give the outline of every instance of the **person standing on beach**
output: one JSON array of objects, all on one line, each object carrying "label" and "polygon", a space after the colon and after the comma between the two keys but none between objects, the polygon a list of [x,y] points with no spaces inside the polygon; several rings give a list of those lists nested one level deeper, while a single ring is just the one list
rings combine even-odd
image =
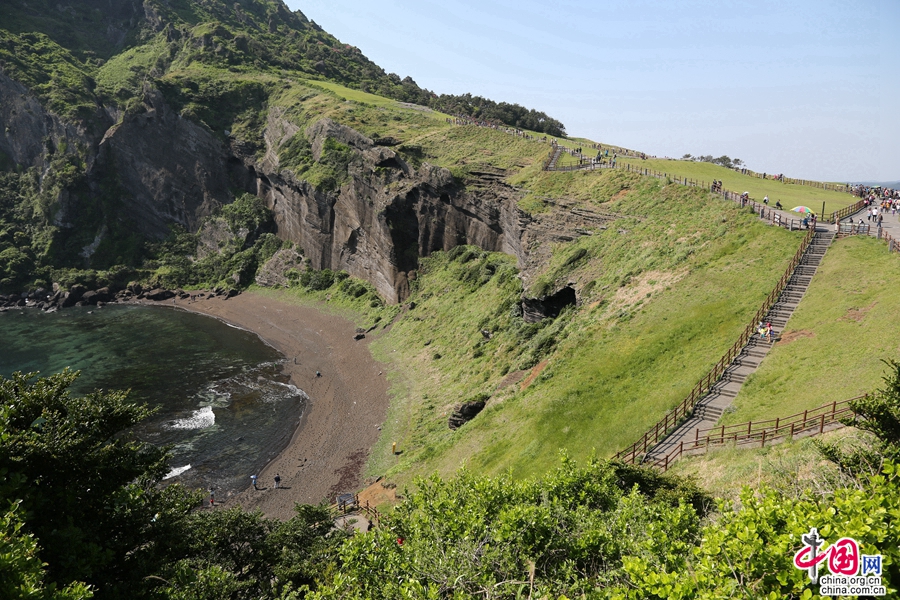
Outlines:
[{"label": "person standing on beach", "polygon": [[276,474],[276,476],[274,478],[274,486],[277,490],[279,488],[281,480],[280,475],[281,474]]},{"label": "person standing on beach", "polygon": [[252,475],[250,476],[254,490],[258,490],[258,476],[256,475]]}]

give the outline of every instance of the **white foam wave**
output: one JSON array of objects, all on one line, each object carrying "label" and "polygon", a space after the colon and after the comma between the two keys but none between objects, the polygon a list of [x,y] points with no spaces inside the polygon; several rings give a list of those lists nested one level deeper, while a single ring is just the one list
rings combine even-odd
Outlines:
[{"label": "white foam wave", "polygon": [[177,476],[192,468],[190,464],[189,464],[182,467],[178,467],[174,468],[163,478],[164,480],[172,478]]},{"label": "white foam wave", "polygon": [[173,421],[169,424],[169,428],[174,429],[204,429],[210,427],[215,424],[215,416],[212,406],[206,406],[193,412],[191,416]]}]

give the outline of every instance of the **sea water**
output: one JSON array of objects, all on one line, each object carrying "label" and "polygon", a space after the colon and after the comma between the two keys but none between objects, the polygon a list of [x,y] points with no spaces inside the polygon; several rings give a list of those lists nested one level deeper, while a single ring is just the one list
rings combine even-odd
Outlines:
[{"label": "sea water", "polygon": [[0,375],[6,377],[16,371],[50,374],[69,368],[82,371],[71,391],[81,395],[95,389],[131,389],[129,399],[155,407],[158,411],[134,431],[141,440],[173,448],[167,481],[177,481],[189,487],[215,491],[220,499],[248,485],[252,476],[287,445],[298,423],[308,396],[290,383],[283,371],[283,357],[254,334],[206,316],[160,306],[121,306],[75,307],[52,313],[29,309],[0,312]]}]

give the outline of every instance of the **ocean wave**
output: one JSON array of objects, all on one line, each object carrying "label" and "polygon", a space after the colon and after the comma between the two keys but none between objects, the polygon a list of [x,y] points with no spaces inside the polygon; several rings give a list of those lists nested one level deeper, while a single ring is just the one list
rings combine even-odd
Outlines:
[{"label": "ocean wave", "polygon": [[162,480],[173,478],[185,472],[190,469],[192,465],[188,464],[181,467],[172,468],[168,474]]},{"label": "ocean wave", "polygon": [[307,393],[293,384],[279,382],[270,380],[269,382],[271,385],[278,386],[287,390],[287,394],[291,397],[299,397],[303,400],[309,400],[309,397]]},{"label": "ocean wave", "polygon": [[215,416],[212,406],[206,406],[193,412],[191,416],[173,421],[168,424],[168,428],[172,429],[195,430],[208,428],[215,424]]}]

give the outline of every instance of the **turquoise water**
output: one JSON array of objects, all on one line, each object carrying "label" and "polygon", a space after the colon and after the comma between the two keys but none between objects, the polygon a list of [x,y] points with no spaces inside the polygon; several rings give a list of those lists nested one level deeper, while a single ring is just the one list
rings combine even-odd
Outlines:
[{"label": "turquoise water", "polygon": [[130,306],[76,307],[49,314],[33,309],[0,312],[0,375],[7,376],[16,371],[40,371],[45,376],[68,367],[83,371],[72,391],[80,394],[95,389],[131,389],[130,399],[158,407],[158,413],[139,426],[135,432],[144,441],[173,447],[170,479],[194,488],[214,489],[220,497],[247,486],[250,474],[254,474],[287,444],[300,418],[307,395],[289,383],[282,371],[282,356],[251,332],[229,326],[213,318],[164,307]]}]

